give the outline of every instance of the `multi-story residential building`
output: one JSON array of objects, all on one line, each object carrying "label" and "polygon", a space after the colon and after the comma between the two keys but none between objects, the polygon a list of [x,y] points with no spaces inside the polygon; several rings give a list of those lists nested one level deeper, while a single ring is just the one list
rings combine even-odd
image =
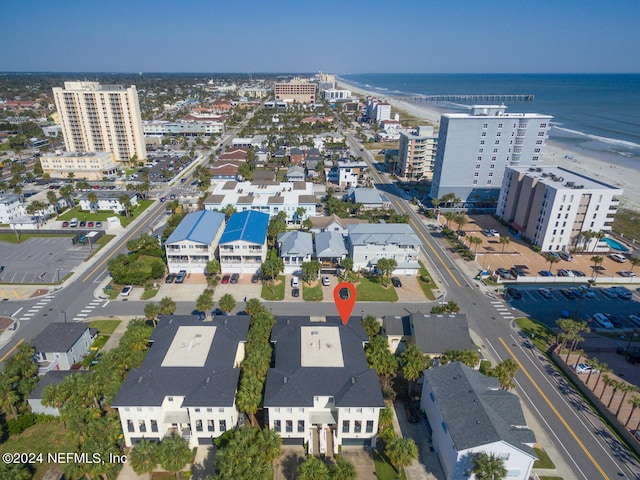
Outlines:
[{"label": "multi-story residential building", "polygon": [[34,357],[38,365],[38,374],[43,374],[49,371],[58,370],[70,370],[75,363],[81,361],[89,351],[96,333],[91,331],[85,323],[54,322],[49,324],[36,338],[32,343],[35,351]]},{"label": "multi-story residential building", "polygon": [[331,102],[332,101],[341,100],[345,101],[347,100],[351,100],[351,90],[341,90],[333,88],[329,89],[323,90],[323,96],[324,100]]},{"label": "multi-story residential building", "polygon": [[311,233],[298,231],[289,231],[278,234],[277,241],[278,252],[284,263],[284,273],[289,274],[295,274],[302,273],[302,263],[310,261],[314,252],[313,245],[313,238]]},{"label": "multi-story residential building", "polygon": [[359,204],[362,209],[390,208],[391,204],[390,200],[386,193],[376,188],[348,188],[347,193],[349,200],[355,204]]},{"label": "multi-story residential building", "polygon": [[354,264],[354,270],[362,270],[375,271],[379,258],[395,259],[397,263],[396,274],[415,274],[419,268],[419,253],[422,243],[410,225],[406,224],[358,224],[347,226],[348,234],[347,247]]},{"label": "multi-story residential building", "polygon": [[219,258],[222,273],[257,273],[266,258],[267,250],[267,229],[270,218],[268,214],[251,210],[231,214],[219,242]]},{"label": "multi-story residential building", "polygon": [[289,101],[297,103],[315,103],[316,99],[317,84],[310,82],[307,80],[296,77],[289,82],[276,82],[274,85],[274,94],[276,100]]},{"label": "multi-story residential building", "polygon": [[173,122],[158,120],[152,121],[143,121],[143,131],[145,136],[152,137],[173,136],[177,135],[186,136],[206,136],[218,134],[224,134],[225,130],[225,123],[222,121],[183,121]]},{"label": "multi-story residential building", "polygon": [[20,196],[13,194],[0,194],[0,223],[5,224],[9,224],[13,218],[23,215],[25,212],[20,201]]},{"label": "multi-story residential building", "polygon": [[476,351],[477,348],[470,337],[467,314],[432,314],[412,313],[408,316],[411,330],[411,342],[415,344],[423,354],[433,359],[441,357],[447,351],[460,351],[467,350]]},{"label": "multi-story residential building", "polygon": [[[288,224],[296,224],[315,214],[317,201],[315,196],[313,183],[307,182],[289,182],[257,181],[251,182],[239,182],[231,181],[215,183],[211,194],[204,200],[204,209],[221,211],[228,205],[232,205],[238,212],[251,211],[263,212],[273,217],[280,212],[286,212]],[[303,209],[302,214],[297,213],[299,208]]]},{"label": "multi-story residential building", "polygon": [[185,270],[189,273],[205,273],[207,262],[216,258],[218,244],[225,227],[225,214],[218,212],[204,210],[187,214],[165,242],[165,246],[168,268],[170,273],[177,273],[181,270]]},{"label": "multi-story residential building", "polygon": [[433,127],[429,126],[420,126],[414,131],[401,131],[399,135],[399,147],[398,160],[395,166],[395,174],[403,179],[410,180],[431,179],[433,175],[433,167],[435,156],[435,150],[437,142],[437,137],[434,133]]},{"label": "multi-story residential building", "polygon": [[391,105],[388,103],[372,97],[367,98],[366,109],[367,117],[370,122],[375,122],[379,123],[383,121],[391,119]]},{"label": "multi-story residential building", "polygon": [[379,411],[385,406],[376,372],[368,367],[363,347],[368,338],[358,318],[353,318],[344,326],[339,317],[278,317],[271,335],[271,341],[274,345],[275,364],[267,373],[264,401],[269,427],[279,433],[284,444],[299,445],[308,444],[308,454],[337,454],[339,445],[375,446]]},{"label": "multi-story residential building", "polygon": [[115,160],[112,152],[67,152],[57,151],[53,153],[45,153],[40,157],[43,173],[49,174],[51,178],[69,178],[69,174],[73,173],[74,178],[83,178],[87,180],[102,180],[105,178],[112,178],[116,177],[121,169],[121,166]]},{"label": "multi-story residential building", "polygon": [[448,113],[441,116],[434,166],[433,181],[430,194],[432,198],[441,198],[451,193],[469,208],[495,209],[502,184],[505,166],[536,166],[542,157],[542,152],[550,126],[551,116],[533,113],[505,113],[506,106],[489,106],[477,105],[471,107],[471,113]]},{"label": "multi-story residential building", "polygon": [[321,262],[321,268],[320,273],[337,273],[342,260],[346,258],[348,251],[345,245],[344,238],[341,233],[332,231],[317,232],[314,236],[314,254],[317,260]]},{"label": "multi-story residential building", "polygon": [[501,389],[497,377],[487,377],[459,362],[425,370],[421,406],[432,428],[432,445],[439,458],[446,480],[456,480],[471,477],[474,455],[482,453],[493,454],[502,460],[507,471],[507,478],[517,480],[528,480],[537,457],[532,447],[536,442],[534,433],[528,428],[519,399],[515,394]]},{"label": "multi-story residential building", "polygon": [[610,249],[603,240],[582,235],[585,231],[600,232],[611,231],[616,210],[620,202],[619,197],[624,193],[622,189],[556,166],[543,167],[507,167],[505,173],[496,214],[543,251],[580,250],[591,252],[605,252]]},{"label": "multi-story residential building", "polygon": [[331,232],[338,233],[344,237],[348,234],[347,226],[351,224],[355,224],[368,223],[368,220],[352,218],[341,218],[334,214],[327,216],[308,217],[312,225],[310,231],[314,233],[325,232]]},{"label": "multi-story residential building", "polygon": [[93,192],[97,198],[97,202],[91,202],[88,197],[90,193],[84,193],[80,198],[78,202],[81,210],[90,211],[112,211],[115,213],[125,212],[125,207],[119,198],[126,194],[129,198],[130,205],[134,208],[138,206],[138,196],[136,192],[128,192],[104,190],[94,190]]},{"label": "multi-story residential building", "polygon": [[328,181],[342,187],[354,187],[358,185],[358,181],[363,179],[364,173],[368,169],[368,164],[363,161],[355,161],[344,158],[345,159],[338,160],[336,165],[329,170]]},{"label": "multi-story residential building", "polygon": [[202,322],[199,317],[188,315],[161,316],[151,338],[153,343],[140,367],[131,370],[112,404],[118,411],[121,422],[125,445],[129,447],[143,439],[158,441],[171,434],[177,434],[188,440],[191,447],[212,444],[213,439],[236,427],[240,413],[237,408],[235,398],[237,390],[241,363],[245,355],[244,347],[249,323],[249,316],[215,316],[211,322]]},{"label": "multi-story residential building", "polygon": [[64,88],[54,87],[53,92],[57,111],[59,115],[66,149],[72,152],[112,152],[117,162],[128,165],[132,156],[144,161],[147,155],[137,91],[135,85],[128,88],[121,85],[101,85],[96,82],[75,82],[65,82]]}]

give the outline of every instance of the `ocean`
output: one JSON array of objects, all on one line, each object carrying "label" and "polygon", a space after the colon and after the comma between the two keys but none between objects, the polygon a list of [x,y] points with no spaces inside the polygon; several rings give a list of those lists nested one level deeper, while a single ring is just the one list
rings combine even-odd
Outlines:
[{"label": "ocean", "polygon": [[[381,96],[441,95],[446,94],[534,94],[534,101],[504,102],[508,112],[531,112],[553,115],[552,128],[549,134],[550,140],[563,144],[575,151],[584,151],[608,161],[640,169],[640,74],[346,74],[338,76],[346,82],[377,93]],[[448,111],[465,111],[465,105],[460,102],[438,102],[429,105]]]}]

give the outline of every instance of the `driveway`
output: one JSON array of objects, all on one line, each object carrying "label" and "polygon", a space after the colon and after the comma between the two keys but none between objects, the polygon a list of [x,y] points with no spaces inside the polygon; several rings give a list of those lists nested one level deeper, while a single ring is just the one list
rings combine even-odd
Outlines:
[{"label": "driveway", "polygon": [[358,447],[348,447],[342,446],[341,453],[343,457],[353,463],[358,473],[358,480],[376,480],[377,478],[375,471],[375,466],[371,450]]},{"label": "driveway", "polygon": [[276,461],[274,467],[274,480],[295,480],[297,477],[297,467],[304,462],[306,458],[305,449],[301,446],[283,446],[281,449],[281,455]]}]

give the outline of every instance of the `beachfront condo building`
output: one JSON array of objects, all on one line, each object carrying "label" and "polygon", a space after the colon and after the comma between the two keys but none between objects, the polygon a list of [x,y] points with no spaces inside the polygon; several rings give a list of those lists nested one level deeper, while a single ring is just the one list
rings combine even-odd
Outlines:
[{"label": "beachfront condo building", "polygon": [[502,183],[505,166],[522,167],[536,166],[542,157],[542,152],[550,126],[551,116],[533,113],[505,113],[506,106],[482,105],[470,106],[470,113],[448,113],[441,116],[439,133],[434,165],[431,199],[442,198],[450,194],[459,199],[458,204],[471,209],[495,210]]},{"label": "beachfront condo building", "polygon": [[278,82],[274,84],[274,93],[276,101],[287,101],[295,103],[314,103],[316,99],[317,84],[297,77],[288,82]]},{"label": "beachfront condo building", "polygon": [[113,152],[71,152],[55,151],[57,152],[43,154],[40,158],[43,174],[47,174],[52,178],[69,178],[70,173],[76,179],[83,178],[87,180],[94,180],[113,179],[120,173],[120,167],[113,157]]},{"label": "beachfront condo building", "polygon": [[437,139],[432,126],[419,126],[415,131],[401,131],[399,137],[399,147],[398,160],[395,166],[394,172],[397,176],[409,181],[424,179],[431,179],[433,175],[433,169]]},{"label": "beachfront condo building", "polygon": [[128,165],[133,156],[142,161],[147,155],[137,91],[135,86],[127,87],[120,85],[101,85],[97,82],[72,81],[64,83],[64,88],[54,87],[53,93],[62,128],[63,137],[67,150],[71,152],[112,152],[116,161],[120,164]]},{"label": "beachfront condo building", "polygon": [[556,166],[543,167],[506,167],[498,202],[497,213],[498,217],[507,222],[524,237],[545,252],[570,251],[605,252],[610,250],[604,239],[593,238],[584,232],[605,232],[610,231],[623,189],[619,188]]}]

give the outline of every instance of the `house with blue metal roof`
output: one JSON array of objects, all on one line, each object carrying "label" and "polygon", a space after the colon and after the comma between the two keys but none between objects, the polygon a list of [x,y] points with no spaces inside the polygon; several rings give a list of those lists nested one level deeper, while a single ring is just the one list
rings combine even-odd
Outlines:
[{"label": "house with blue metal roof", "polygon": [[222,273],[245,273],[250,274],[257,273],[266,258],[267,250],[267,230],[270,216],[266,213],[251,210],[247,210],[231,215],[224,230],[219,242],[219,250],[220,264]]},{"label": "house with blue metal roof", "polygon": [[219,212],[204,210],[187,214],[165,242],[165,247],[169,272],[177,273],[181,270],[185,270],[189,273],[205,273],[205,268],[208,261],[215,258],[219,242],[225,228],[225,215]]}]

